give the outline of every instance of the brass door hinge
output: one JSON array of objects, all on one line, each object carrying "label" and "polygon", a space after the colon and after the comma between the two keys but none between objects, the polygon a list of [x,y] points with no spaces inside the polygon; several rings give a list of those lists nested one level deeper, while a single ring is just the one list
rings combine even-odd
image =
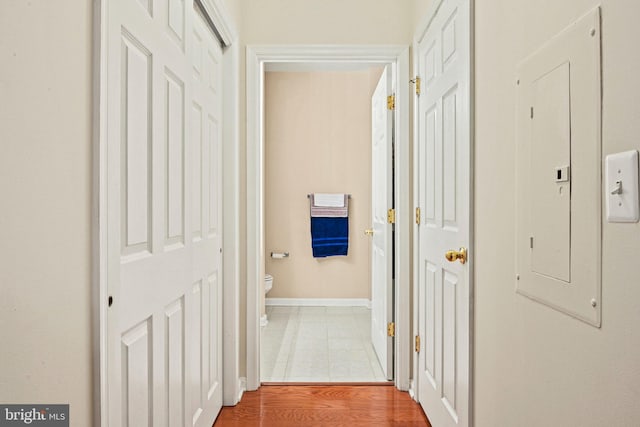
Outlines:
[{"label": "brass door hinge", "polygon": [[417,225],[420,225],[421,221],[421,211],[419,207],[416,207],[415,212],[415,221]]},{"label": "brass door hinge", "polygon": [[388,212],[387,219],[389,224],[395,224],[395,210],[392,208],[388,210]]},{"label": "brass door hinge", "polygon": [[417,96],[420,96],[421,92],[421,80],[419,76],[417,76],[412,80],[410,82],[415,84],[415,91]]},{"label": "brass door hinge", "polygon": [[390,322],[387,326],[387,332],[389,337],[394,337],[395,335],[395,324],[394,322]]},{"label": "brass door hinge", "polygon": [[395,108],[395,95],[389,95],[387,98],[387,106],[389,110],[394,110]]},{"label": "brass door hinge", "polygon": [[420,337],[421,336],[417,335],[415,337],[415,352],[418,353],[420,352]]}]

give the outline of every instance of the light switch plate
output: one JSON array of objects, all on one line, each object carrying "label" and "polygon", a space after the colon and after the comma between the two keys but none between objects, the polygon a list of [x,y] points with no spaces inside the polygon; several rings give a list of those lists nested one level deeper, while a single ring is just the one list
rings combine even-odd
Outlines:
[{"label": "light switch plate", "polygon": [[605,189],[606,193],[607,217],[607,222],[638,222],[640,218],[639,188],[638,177],[638,150],[632,150],[630,151],[608,155],[606,158],[606,185]]}]

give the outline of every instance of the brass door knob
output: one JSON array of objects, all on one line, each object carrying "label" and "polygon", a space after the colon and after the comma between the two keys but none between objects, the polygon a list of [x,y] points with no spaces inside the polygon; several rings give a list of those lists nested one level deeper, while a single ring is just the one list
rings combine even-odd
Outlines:
[{"label": "brass door knob", "polygon": [[368,236],[372,236],[374,234],[374,230],[372,229],[366,229],[364,232],[364,234]]},{"label": "brass door knob", "polygon": [[458,251],[452,250],[447,251],[445,254],[445,258],[450,262],[454,262],[459,259],[460,263],[465,264],[467,260],[467,249],[463,247],[461,247]]}]

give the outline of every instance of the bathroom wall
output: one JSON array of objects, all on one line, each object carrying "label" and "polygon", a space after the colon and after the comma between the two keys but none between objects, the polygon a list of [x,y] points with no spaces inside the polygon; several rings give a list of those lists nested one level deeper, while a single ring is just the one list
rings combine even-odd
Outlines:
[{"label": "bathroom wall", "polygon": [[[371,96],[382,71],[380,67],[371,69],[348,71],[289,72],[267,72],[265,78],[265,226],[266,272],[274,276],[274,286],[268,298],[351,298],[370,299],[370,238],[363,232],[371,224]],[[312,258],[308,192],[350,193],[349,252],[345,257]],[[290,252],[290,257],[285,259],[271,259],[268,255],[272,252]]]}]

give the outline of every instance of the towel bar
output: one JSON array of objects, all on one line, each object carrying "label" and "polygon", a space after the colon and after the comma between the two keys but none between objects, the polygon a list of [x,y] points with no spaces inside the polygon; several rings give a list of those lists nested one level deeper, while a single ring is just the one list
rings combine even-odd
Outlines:
[{"label": "towel bar", "polygon": [[[351,198],[351,194],[347,194],[347,196],[350,200]],[[307,194],[307,198],[310,198],[311,196],[311,194]]]}]

